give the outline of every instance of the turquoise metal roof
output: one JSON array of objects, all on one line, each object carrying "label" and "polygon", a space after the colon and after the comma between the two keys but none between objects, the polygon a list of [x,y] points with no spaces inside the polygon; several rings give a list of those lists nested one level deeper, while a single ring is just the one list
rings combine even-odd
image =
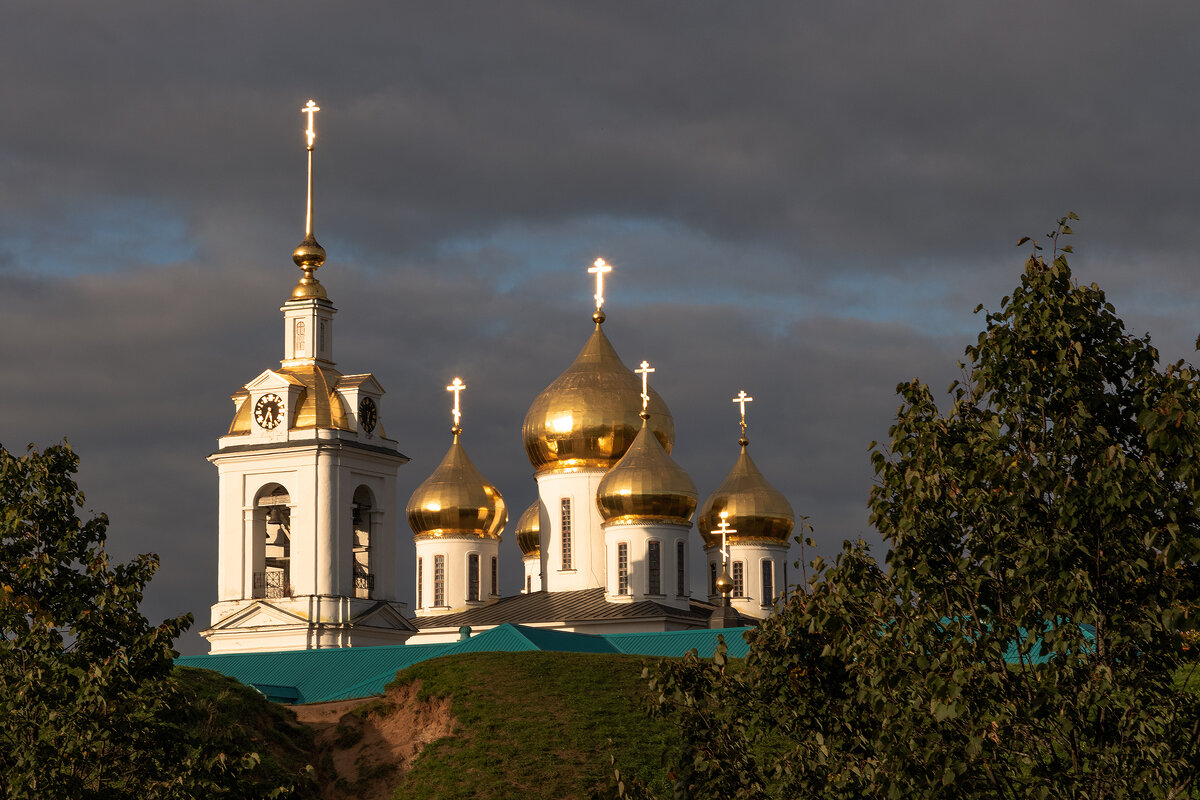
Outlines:
[{"label": "turquoise metal roof", "polygon": [[346,689],[386,675],[389,682],[400,669],[441,654],[449,646],[445,644],[421,645],[392,645],[388,646],[189,656],[176,659],[178,665],[214,670],[257,688],[268,697],[282,699],[282,689],[295,689],[295,703],[321,702],[332,699],[347,699]]},{"label": "turquoise metal roof", "polygon": [[729,657],[746,658],[749,648],[744,635],[751,627],[736,628],[606,634],[604,638],[619,652],[640,655],[662,657],[680,657],[695,649],[700,658],[710,658],[715,654],[719,636],[723,636]]},{"label": "turquoise metal roof", "polygon": [[749,628],[609,634],[584,634],[504,623],[461,641],[447,643],[187,656],[176,659],[178,665],[214,670],[252,686],[275,702],[301,704],[368,697],[382,694],[397,672],[411,665],[438,656],[472,652],[551,651],[585,653],[620,653],[660,657],[681,657],[693,649],[704,659],[714,654],[718,635],[724,635],[730,657],[745,657],[748,649],[742,634]]}]

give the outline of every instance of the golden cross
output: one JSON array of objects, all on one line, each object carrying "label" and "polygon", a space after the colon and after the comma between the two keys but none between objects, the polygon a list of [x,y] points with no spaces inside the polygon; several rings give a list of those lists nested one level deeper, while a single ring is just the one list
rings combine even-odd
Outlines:
[{"label": "golden cross", "polygon": [[643,360],[638,369],[634,371],[642,375],[642,392],[641,396],[643,403],[643,412],[647,411],[649,398],[648,391],[648,374],[657,371],[650,366],[647,360]]},{"label": "golden cross", "polygon": [[747,426],[745,419],[745,403],[753,401],[752,397],[748,396],[744,390],[740,390],[738,396],[733,398],[732,402],[739,405],[740,409],[741,419],[740,424],[743,437],[744,437]]},{"label": "golden cross", "polygon": [[598,258],[588,270],[589,273],[595,274],[596,278],[596,292],[594,296],[597,310],[601,310],[604,302],[603,291],[603,277],[605,273],[611,272],[612,268],[603,258]]},{"label": "golden cross", "polygon": [[727,563],[729,555],[727,547],[727,534],[737,533],[736,529],[729,528],[727,520],[728,515],[728,511],[721,511],[720,514],[721,521],[717,528],[721,531],[722,539],[721,553],[724,560],[723,565]]},{"label": "golden cross", "polygon": [[308,126],[306,131],[307,141],[307,148],[309,151],[313,150],[316,136],[314,126],[314,114],[321,110],[311,98],[307,103],[305,107],[300,112],[308,114]]},{"label": "golden cross", "polygon": [[454,427],[459,429],[461,416],[460,405],[460,392],[466,388],[466,386],[459,377],[455,377],[451,385],[446,387],[447,391],[452,391],[454,394],[454,405],[452,413],[454,418]]}]

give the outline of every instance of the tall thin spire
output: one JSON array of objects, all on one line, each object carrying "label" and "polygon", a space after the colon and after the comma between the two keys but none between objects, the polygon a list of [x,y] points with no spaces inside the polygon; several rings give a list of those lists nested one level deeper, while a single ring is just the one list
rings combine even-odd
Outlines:
[{"label": "tall thin spire", "polygon": [[293,299],[314,298],[328,299],[325,291],[313,273],[325,262],[326,252],[319,244],[314,236],[314,182],[313,155],[315,147],[316,134],[314,125],[315,113],[321,110],[311,98],[301,112],[308,115],[306,134],[307,146],[307,193],[305,231],[305,237],[300,245],[293,251],[293,262],[303,270],[303,275],[292,293]]}]

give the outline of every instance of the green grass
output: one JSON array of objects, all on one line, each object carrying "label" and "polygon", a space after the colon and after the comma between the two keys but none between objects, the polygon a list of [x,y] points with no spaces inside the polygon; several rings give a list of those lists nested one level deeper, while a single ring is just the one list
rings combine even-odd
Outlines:
[{"label": "green grass", "polygon": [[467,654],[427,661],[400,672],[393,686],[421,681],[421,697],[451,697],[451,709],[459,724],[453,735],[427,746],[398,785],[395,797],[466,798],[555,798],[587,798],[593,789],[612,785],[611,752],[623,774],[637,777],[664,794],[669,792],[661,757],[674,739],[670,724],[648,718],[643,710],[642,658],[633,656],[537,652]]},{"label": "green grass", "polygon": [[301,791],[299,797],[315,797],[314,789],[302,775],[313,757],[314,743],[312,730],[298,723],[291,709],[271,702],[254,689],[231,678],[210,670],[176,666],[175,672],[184,693],[192,705],[193,722],[201,736],[233,758],[257,751],[263,760],[253,773],[250,789],[299,783],[309,791]]}]

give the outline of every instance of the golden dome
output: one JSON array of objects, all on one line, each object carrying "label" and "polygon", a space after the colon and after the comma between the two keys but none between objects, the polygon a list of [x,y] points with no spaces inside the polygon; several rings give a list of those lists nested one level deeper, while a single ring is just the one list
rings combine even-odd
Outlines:
[{"label": "golden dome", "polygon": [[[527,455],[538,472],[580,469],[609,469],[623,456],[637,435],[640,427],[641,382],[622,362],[597,323],[593,333],[571,366],[535,398],[524,419],[523,437]],[[649,406],[651,431],[668,454],[672,449],[674,436],[673,420],[662,398],[651,388]]]},{"label": "golden dome", "polygon": [[535,500],[525,511],[518,520],[515,531],[518,546],[524,558],[540,555],[540,540],[539,536],[540,526],[540,501]]},{"label": "golden dome", "polygon": [[742,444],[739,455],[733,467],[724,480],[703,504],[698,521],[698,526],[706,549],[721,545],[720,512],[728,511],[727,521],[732,531],[727,537],[730,542],[761,541],[787,544],[794,526],[794,512],[784,495],[767,482],[749,455],[746,444]]},{"label": "golden dome", "polygon": [[[296,411],[289,429],[325,429],[350,430],[348,413],[343,400],[334,388],[342,376],[337,370],[313,363],[286,362],[293,366],[280,367],[276,372],[303,385],[296,402]],[[249,393],[244,387],[232,396],[237,409],[227,435],[248,434],[252,429],[252,412]]]},{"label": "golden dome", "polygon": [[624,455],[601,480],[597,492],[597,505],[605,523],[622,524],[645,522],[662,522],[689,525],[698,501],[698,494],[694,483],[685,471],[672,460],[644,423],[635,440]]},{"label": "golden dome", "polygon": [[501,495],[493,485],[484,479],[470,460],[459,441],[459,434],[455,433],[451,446],[443,459],[432,475],[419,486],[410,498],[406,510],[408,521],[416,537],[464,534],[499,539],[508,518],[507,508]]}]

